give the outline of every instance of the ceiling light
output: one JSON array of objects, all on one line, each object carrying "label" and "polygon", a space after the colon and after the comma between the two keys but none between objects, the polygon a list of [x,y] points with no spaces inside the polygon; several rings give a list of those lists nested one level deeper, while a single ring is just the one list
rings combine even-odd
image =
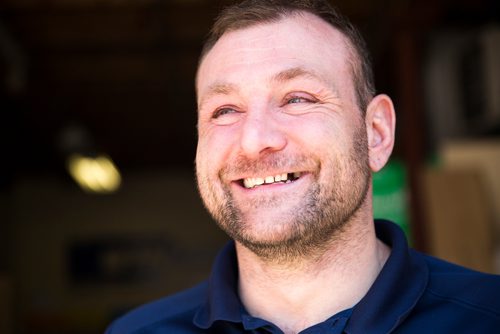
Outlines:
[{"label": "ceiling light", "polygon": [[118,190],[121,184],[121,175],[114,163],[107,155],[99,155],[92,157],[79,154],[71,154],[67,160],[67,167],[71,176],[84,191],[91,193],[98,193],[107,194],[112,193]]}]

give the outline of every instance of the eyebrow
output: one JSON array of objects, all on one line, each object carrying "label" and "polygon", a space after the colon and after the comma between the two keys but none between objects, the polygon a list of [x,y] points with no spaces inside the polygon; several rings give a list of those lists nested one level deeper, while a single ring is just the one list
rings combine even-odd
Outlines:
[{"label": "eyebrow", "polygon": [[281,71],[272,77],[272,81],[279,83],[284,83],[292,80],[299,77],[305,77],[315,79],[317,80],[324,81],[320,76],[313,72],[302,67],[295,67]]},{"label": "eyebrow", "polygon": [[207,90],[200,102],[200,106],[201,105],[207,100],[217,95],[228,95],[237,90],[237,86],[234,84],[222,82],[214,82],[216,83],[210,85]]}]

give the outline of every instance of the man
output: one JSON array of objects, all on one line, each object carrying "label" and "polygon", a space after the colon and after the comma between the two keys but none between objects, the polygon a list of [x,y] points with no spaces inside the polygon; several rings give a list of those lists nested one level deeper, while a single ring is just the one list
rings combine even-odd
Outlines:
[{"label": "man", "polygon": [[372,212],[371,173],[381,169],[390,157],[394,141],[395,118],[393,104],[388,96],[374,94],[372,73],[363,40],[352,26],[324,1],[267,1],[253,0],[229,7],[220,15],[203,50],[196,79],[199,137],[196,161],[197,180],[203,201],[222,229],[234,240],[218,256],[209,280],[191,289],[134,310],[113,324],[107,333],[399,333],[493,333],[500,329],[500,280],[496,277],[478,273],[409,250],[402,232],[392,223],[379,221],[374,224]]}]

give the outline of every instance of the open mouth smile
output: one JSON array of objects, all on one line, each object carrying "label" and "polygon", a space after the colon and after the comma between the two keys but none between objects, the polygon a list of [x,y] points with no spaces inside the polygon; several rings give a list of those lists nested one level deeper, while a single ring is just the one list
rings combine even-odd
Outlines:
[{"label": "open mouth smile", "polygon": [[290,183],[297,180],[301,177],[303,173],[299,172],[295,172],[291,173],[284,173],[273,176],[260,177],[250,178],[244,178],[239,181],[242,186],[247,189],[251,189],[259,186],[264,185],[280,183]]}]

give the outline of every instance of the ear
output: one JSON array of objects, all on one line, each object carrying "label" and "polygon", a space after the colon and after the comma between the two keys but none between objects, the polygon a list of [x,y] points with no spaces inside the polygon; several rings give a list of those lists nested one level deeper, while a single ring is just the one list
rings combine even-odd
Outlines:
[{"label": "ear", "polygon": [[369,150],[369,164],[372,171],[375,172],[380,171],[387,162],[392,152],[395,138],[395,113],[392,101],[387,95],[378,95],[368,104],[365,120],[367,130],[367,134]]}]

